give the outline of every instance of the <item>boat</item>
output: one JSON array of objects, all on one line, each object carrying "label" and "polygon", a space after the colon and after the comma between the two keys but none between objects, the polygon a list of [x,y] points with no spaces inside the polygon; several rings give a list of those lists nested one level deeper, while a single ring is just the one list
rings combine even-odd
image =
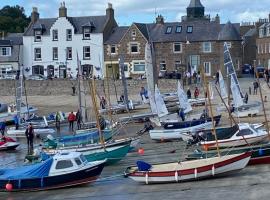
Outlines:
[{"label": "boat", "polygon": [[95,181],[100,175],[104,167],[106,160],[100,161],[88,162],[82,154],[77,152],[58,154],[48,159],[43,162],[32,165],[28,165],[11,169],[0,169],[0,191],[33,191],[55,189],[75,186],[89,183]]},{"label": "boat", "polygon": [[13,150],[17,148],[20,144],[13,139],[9,137],[4,136],[4,138],[3,136],[0,140],[0,151],[7,150]]},{"label": "boat", "polygon": [[192,135],[205,129],[209,129],[212,128],[212,122],[210,121],[195,126],[187,127],[189,128],[173,129],[157,129],[151,130],[149,131],[151,139],[154,140],[160,141],[177,140],[181,139],[185,141],[192,139]]},{"label": "boat", "polygon": [[[220,150],[221,156],[234,154],[247,152],[250,151],[251,153],[251,158],[249,162],[248,161],[248,165],[266,164],[270,164],[270,144],[268,143],[264,144],[263,144],[248,146],[235,148],[223,149]],[[200,159],[214,157],[218,155],[217,151],[216,150],[206,151],[196,150],[191,154],[187,155],[186,159],[189,160]]]},{"label": "boat", "polygon": [[83,146],[64,147],[60,147],[56,149],[43,149],[44,152],[49,155],[54,155],[58,153],[79,152],[83,154],[88,161],[95,161],[102,160],[106,159],[106,165],[110,165],[115,163],[119,161],[124,158],[127,154],[129,152],[131,143],[131,139],[129,140],[115,141],[102,144],[90,144]]},{"label": "boat", "polygon": [[[25,132],[26,128],[23,129],[21,128],[17,130],[16,129],[15,127],[11,127],[7,129],[7,133],[6,134],[11,137],[21,138],[25,138],[26,136],[25,137]],[[55,132],[55,130],[51,128],[34,128],[34,133],[36,137],[44,136],[45,135],[54,134]]]},{"label": "boat", "polygon": [[[218,139],[217,141],[219,148],[235,147],[240,146],[244,146],[258,143],[264,141],[268,136],[268,132],[264,129],[259,129],[253,125],[246,123],[240,123],[242,124],[238,124],[239,128],[239,129],[232,134],[231,137],[223,139]],[[203,149],[207,150],[217,148],[216,139],[212,138],[207,141],[201,141],[200,144],[203,148]]]},{"label": "boat", "polygon": [[221,157],[216,157],[196,160],[176,162],[172,163],[157,164],[151,165],[147,163],[140,161],[137,162],[137,166],[128,167],[125,172],[126,177],[128,177],[138,182],[147,184],[158,183],[167,183],[174,182],[191,181],[200,179],[211,178],[221,175],[225,175],[245,168],[249,161],[251,156],[250,152],[240,154],[228,155]]}]

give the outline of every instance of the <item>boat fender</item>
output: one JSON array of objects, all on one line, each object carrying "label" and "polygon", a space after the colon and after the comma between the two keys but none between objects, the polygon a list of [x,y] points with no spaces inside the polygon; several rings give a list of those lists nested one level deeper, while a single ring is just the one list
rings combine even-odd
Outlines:
[{"label": "boat fender", "polygon": [[178,171],[175,171],[175,181],[178,182]]},{"label": "boat fender", "polygon": [[148,171],[145,175],[145,182],[148,186]]},{"label": "boat fender", "polygon": [[215,166],[213,164],[212,169],[212,174],[214,177],[215,173]]},{"label": "boat fender", "polygon": [[5,186],[7,191],[12,191],[13,187],[14,186],[10,183],[7,183],[6,186]]},{"label": "boat fender", "polygon": [[194,172],[195,180],[197,177],[197,168],[195,168]]},{"label": "boat fender", "polygon": [[263,149],[259,149],[259,155],[262,156],[264,155],[264,150]]}]

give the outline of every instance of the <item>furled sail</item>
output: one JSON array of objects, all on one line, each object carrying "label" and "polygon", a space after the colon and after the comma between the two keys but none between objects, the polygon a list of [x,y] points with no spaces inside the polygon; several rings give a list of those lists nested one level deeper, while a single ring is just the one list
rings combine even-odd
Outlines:
[{"label": "furled sail", "polygon": [[181,108],[183,108],[185,113],[187,113],[193,110],[192,109],[192,108],[189,102],[186,94],[182,88],[181,85],[181,84],[178,80],[178,87],[177,91],[180,107]]},{"label": "furled sail", "polygon": [[232,76],[231,81],[231,88],[233,99],[234,107],[238,108],[239,107],[243,105],[244,103],[240,93],[238,85],[237,85],[235,80]]},{"label": "furled sail", "polygon": [[223,76],[220,70],[219,72],[219,85],[220,89],[221,97],[224,99],[228,98],[228,95],[226,86],[224,81]]},{"label": "furled sail", "polygon": [[162,117],[168,114],[168,111],[164,101],[156,84],[155,91],[155,98],[156,106],[158,117]]}]

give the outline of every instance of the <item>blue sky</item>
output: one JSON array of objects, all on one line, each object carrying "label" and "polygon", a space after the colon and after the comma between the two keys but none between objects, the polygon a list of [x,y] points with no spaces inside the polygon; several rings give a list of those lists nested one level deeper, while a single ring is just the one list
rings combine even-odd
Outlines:
[{"label": "blue sky", "polygon": [[[180,21],[181,16],[185,15],[186,8],[191,0],[107,0],[66,0],[65,2],[68,9],[68,15],[72,16],[103,15],[107,6],[108,1],[112,3],[115,10],[115,15],[119,25],[129,25],[133,22],[153,22],[155,18],[155,13],[161,14],[165,17],[165,21]],[[233,22],[249,22],[256,21],[260,18],[264,18],[268,17],[270,4],[270,0],[200,0],[205,7],[206,14],[210,14],[212,18],[218,13],[221,17],[221,22],[226,22],[229,20]],[[59,5],[64,0],[0,0],[0,7],[7,5],[15,5],[17,4],[24,7],[26,11],[26,15],[30,15],[33,6],[38,7],[40,13],[40,17],[57,17]]]}]

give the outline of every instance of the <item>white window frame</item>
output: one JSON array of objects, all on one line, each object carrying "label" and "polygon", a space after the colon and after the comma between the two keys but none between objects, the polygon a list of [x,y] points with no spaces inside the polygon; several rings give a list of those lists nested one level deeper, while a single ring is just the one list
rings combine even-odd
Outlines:
[{"label": "white window frame", "polygon": [[193,26],[187,26],[187,33],[193,33]]},{"label": "white window frame", "polygon": [[267,43],[264,44],[265,48],[264,46],[265,50],[265,53],[267,53]]},{"label": "white window frame", "polygon": [[[133,63],[133,73],[136,74],[140,74],[145,73],[145,69],[146,65],[145,67],[145,61],[143,60],[134,60]],[[135,70],[135,65],[144,65],[144,70]]]},{"label": "white window frame", "polygon": [[37,42],[41,42],[42,40],[41,35],[42,37],[42,31],[40,30],[35,30],[34,33],[34,41]]},{"label": "white window frame", "polygon": [[58,41],[58,31],[59,30],[55,29],[53,30],[52,31],[52,40],[54,41]]},{"label": "white window frame", "polygon": [[[211,76],[211,62],[204,62],[204,66],[203,64],[204,68],[204,71],[205,75]],[[210,68],[206,71],[206,67]],[[208,71],[208,72],[207,73],[207,71]]]},{"label": "white window frame", "polygon": [[171,34],[172,32],[172,26],[167,26],[166,28],[166,32],[164,33],[168,34]]},{"label": "white window frame", "polygon": [[[53,60],[58,60],[58,47],[53,47],[52,51],[53,49]],[[55,52],[55,50],[56,50],[56,51]]]},{"label": "white window frame", "polygon": [[259,36],[260,38],[264,37],[264,28],[260,28],[259,31]]},{"label": "white window frame", "polygon": [[[72,29],[66,29],[66,40],[68,41],[72,41]],[[70,31],[70,32],[69,33],[69,31]]]},{"label": "white window frame", "polygon": [[[111,45],[110,48],[110,53],[113,55],[117,54],[116,51],[116,45]],[[112,50],[114,47],[114,52],[112,52]]]},{"label": "white window frame", "polygon": [[[130,53],[133,54],[138,54],[139,52],[139,44],[137,43],[130,43]],[[132,47],[135,46],[137,47],[137,52],[132,52]]]},{"label": "white window frame", "polygon": [[68,60],[72,60],[72,47],[67,47],[66,50],[66,59]]},{"label": "white window frame", "polygon": [[89,27],[84,27],[83,30],[83,39],[86,40],[90,40],[91,36],[91,28]]},{"label": "white window frame", "polygon": [[11,56],[11,47],[1,47],[0,50],[0,56],[6,57]]},{"label": "white window frame", "polygon": [[[203,52],[206,53],[211,53],[212,51],[212,43],[210,42],[203,42]],[[208,45],[210,46],[207,46]]]},{"label": "white window frame", "polygon": [[270,53],[270,43],[268,43],[268,53]]},{"label": "white window frame", "polygon": [[[90,60],[91,58],[91,47],[89,46],[84,46],[83,49],[83,56],[84,60]],[[88,53],[89,55],[90,56],[87,55]]]},{"label": "white window frame", "polygon": [[[160,68],[160,71],[167,71],[167,67],[166,62],[165,60],[161,60],[159,64]],[[163,67],[161,66],[165,66],[165,70]]]},{"label": "white window frame", "polygon": [[175,32],[177,33],[181,33],[182,31],[182,26],[176,26],[176,28]]},{"label": "white window frame", "polygon": [[176,60],[175,63],[175,70],[178,70],[178,65],[180,69],[181,65],[181,60]]},{"label": "white window frame", "polygon": [[132,37],[136,37],[136,30],[134,29],[132,29],[131,34]]},{"label": "white window frame", "polygon": [[[35,61],[38,61],[42,60],[42,52],[41,48],[34,48],[34,57]],[[40,50],[40,52],[37,52],[37,50]],[[39,56],[38,57],[38,55],[39,55]]]},{"label": "white window frame", "polygon": [[270,27],[267,27],[267,36],[270,36]]},{"label": "white window frame", "polygon": [[[182,53],[182,43],[180,42],[176,42],[174,43],[173,44],[173,52],[176,53]],[[176,51],[176,46],[178,46],[179,44],[180,50],[178,51]]]}]

